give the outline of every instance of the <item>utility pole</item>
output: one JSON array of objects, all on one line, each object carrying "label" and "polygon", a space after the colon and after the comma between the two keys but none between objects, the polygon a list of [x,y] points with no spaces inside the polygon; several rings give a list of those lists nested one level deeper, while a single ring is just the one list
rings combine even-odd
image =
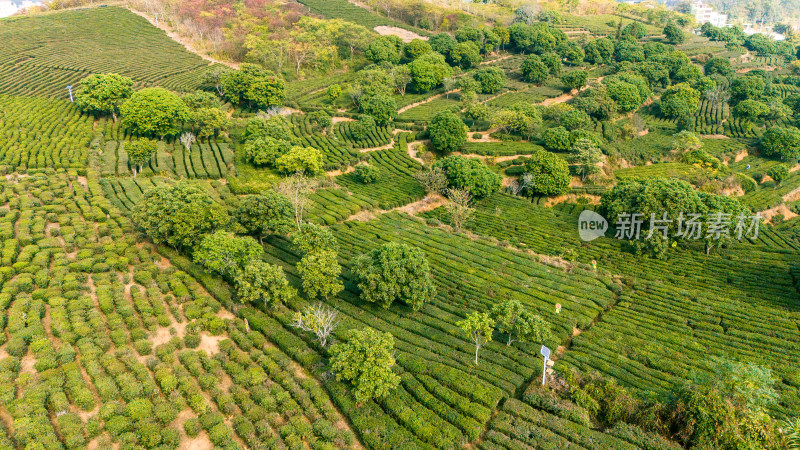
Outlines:
[{"label": "utility pole", "polygon": [[73,86],[69,85],[67,87],[69,93],[70,101],[73,102],[74,102],[72,91],[72,87]]},{"label": "utility pole", "polygon": [[158,13],[154,13],[155,21],[156,28],[157,27],[159,27],[158,17]]}]

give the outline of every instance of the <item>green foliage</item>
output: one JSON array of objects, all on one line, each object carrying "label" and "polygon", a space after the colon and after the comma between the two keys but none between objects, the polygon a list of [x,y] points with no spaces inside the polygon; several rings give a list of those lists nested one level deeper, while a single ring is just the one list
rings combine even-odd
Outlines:
[{"label": "green foliage", "polygon": [[524,80],[531,83],[539,84],[543,82],[548,78],[550,71],[548,67],[538,55],[532,54],[525,58],[520,68]]},{"label": "green foliage", "polygon": [[378,332],[368,327],[363,329],[351,329],[347,335],[347,341],[333,345],[330,350],[331,357],[330,364],[331,370],[336,373],[337,379],[349,381],[353,386],[353,394],[356,400],[360,404],[372,399],[379,399],[385,397],[400,384],[400,377],[391,371],[396,361],[393,356],[394,344],[394,339],[391,334]]},{"label": "green foliage", "polygon": [[244,147],[245,159],[254,165],[259,166],[274,166],[277,159],[290,151],[293,145],[288,141],[276,139],[270,136],[252,138],[248,140]]},{"label": "green foliage", "polygon": [[112,73],[106,74],[93,74],[81,80],[79,89],[75,92],[75,101],[77,106],[83,111],[91,114],[100,115],[112,115],[115,120],[121,104],[133,94],[133,80],[127,77]]},{"label": "green foliage", "polygon": [[225,131],[228,127],[230,122],[226,113],[217,107],[204,107],[193,111],[190,115],[190,119],[197,131],[199,138],[207,138],[212,136],[216,136],[221,132]]},{"label": "green foliage", "polygon": [[718,74],[726,77],[732,75],[733,71],[730,60],[728,58],[718,57],[713,57],[707,61],[704,66],[704,71],[706,76],[710,76],[714,74]]},{"label": "green foliage", "polygon": [[352,270],[361,293],[361,299],[369,302],[378,303],[385,308],[389,308],[394,301],[398,300],[403,302],[415,311],[421,309],[424,304],[432,300],[436,291],[431,278],[430,267],[421,249],[398,243],[391,242],[374,249],[369,253],[358,256],[353,263]]},{"label": "green foliage", "polygon": [[356,177],[361,183],[365,184],[369,184],[377,182],[379,180],[381,173],[380,169],[378,167],[370,165],[360,165],[356,167],[354,172]]},{"label": "green foliage", "polygon": [[377,64],[384,62],[388,62],[396,65],[400,60],[403,49],[403,42],[397,36],[389,35],[385,36],[379,36],[377,39],[373,40],[364,52],[365,56],[373,62]]},{"label": "green foliage", "polygon": [[259,258],[263,251],[258,242],[252,238],[237,236],[225,231],[220,230],[210,234],[206,235],[195,249],[193,256],[194,261],[202,265],[208,269],[230,279],[234,278],[249,264],[254,260]]},{"label": "green foliage", "polygon": [[246,105],[252,108],[263,109],[268,107],[281,105],[285,99],[285,84],[283,79],[274,73],[256,64],[245,63],[240,65],[240,70],[227,70],[220,75],[220,83],[224,97],[233,103],[241,105]]},{"label": "green foliage", "polygon": [[585,138],[578,138],[572,145],[570,149],[571,161],[577,165],[577,170],[583,180],[588,175],[601,171],[597,164],[601,162],[602,153],[592,140]]},{"label": "green foliage", "polygon": [[199,186],[185,182],[179,182],[173,184],[156,187],[144,193],[141,201],[137,204],[132,212],[132,220],[157,244],[165,243],[176,248],[191,249],[200,242],[204,235],[228,223],[228,217],[225,207],[212,200]]},{"label": "green foliage", "polygon": [[492,335],[495,324],[495,320],[490,317],[487,313],[483,312],[473,311],[463,320],[456,323],[457,326],[462,329],[469,339],[475,343],[475,364],[478,365],[478,353],[481,347],[492,341]]},{"label": "green foliage", "polygon": [[134,133],[141,135],[153,135],[158,136],[173,135],[179,132],[178,124],[188,118],[188,112],[182,100],[174,93],[162,88],[146,88],[136,92],[120,106],[120,111],[124,125]]},{"label": "green foliage", "polygon": [[487,68],[480,69],[473,73],[473,77],[480,85],[480,92],[484,94],[492,94],[498,92],[505,84],[507,78],[504,71],[498,67],[489,67]]},{"label": "green foliage", "polygon": [[297,269],[301,276],[303,289],[308,297],[314,298],[320,297],[328,298],[336,295],[343,290],[344,287],[339,277],[341,273],[341,267],[338,262],[336,252],[332,250],[317,250],[317,251],[306,253],[297,265]]},{"label": "green foliage", "polygon": [[451,111],[447,110],[436,114],[429,124],[427,130],[430,137],[433,148],[438,152],[444,154],[459,150],[463,147],[467,140],[468,127],[463,122],[456,114]]},{"label": "green foliage", "polygon": [[387,125],[397,117],[397,107],[394,101],[389,95],[383,94],[379,94],[362,99],[361,104],[362,111],[366,114],[372,117],[377,124],[383,126]]},{"label": "green foliage", "polygon": [[405,44],[404,51],[407,57],[413,60],[418,58],[423,55],[434,51],[430,43],[421,39],[416,39],[416,38]]},{"label": "green foliage", "polygon": [[674,119],[684,119],[692,115],[696,112],[699,105],[700,97],[700,93],[685,83],[681,83],[671,87],[662,95],[661,100],[660,107],[662,114],[666,117]]},{"label": "green foliage", "polygon": [[264,195],[250,195],[243,197],[233,215],[234,220],[244,227],[247,233],[262,238],[271,234],[285,235],[291,231],[294,221],[294,210],[290,201],[283,195],[273,192],[268,192]]},{"label": "green foliage", "polygon": [[541,61],[546,65],[548,69],[550,74],[554,76],[558,76],[561,74],[563,66],[561,56],[555,53],[548,53],[541,55]]},{"label": "green foliage", "polygon": [[665,35],[667,41],[673,44],[680,44],[685,41],[686,37],[682,30],[677,26],[671,23],[665,27],[663,31]]},{"label": "green foliage", "polygon": [[483,198],[499,190],[501,185],[502,180],[500,176],[488,168],[481,160],[473,158],[469,158],[454,155],[443,158],[435,162],[432,168],[442,170],[447,180],[448,186],[457,189],[466,189],[474,198]]},{"label": "green foliage", "polygon": [[769,156],[778,157],[785,161],[793,161],[800,158],[800,130],[794,127],[770,127],[764,133],[760,141],[760,146],[762,151],[765,156]]},{"label": "green foliage", "polygon": [[412,86],[416,92],[424,92],[432,89],[442,84],[444,79],[452,76],[452,69],[447,63],[444,56],[440,53],[432,52],[424,55],[407,64],[410,70],[412,81]]},{"label": "green foliage", "polygon": [[482,59],[480,55],[480,49],[476,43],[467,41],[469,42],[460,42],[455,45],[449,53],[448,58],[451,64],[465,70],[479,65]]},{"label": "green foliage", "polygon": [[263,303],[265,307],[274,306],[289,301],[295,294],[294,289],[290,288],[282,267],[267,263],[259,259],[248,262],[240,272],[235,276],[234,281],[238,297],[241,302]]},{"label": "green foliage", "polygon": [[537,150],[525,162],[524,166],[525,174],[522,178],[526,191],[532,194],[545,195],[549,196],[563,194],[569,189],[570,177],[568,165],[566,161],[552,153],[542,150]]},{"label": "green foliage", "polygon": [[288,152],[282,155],[275,160],[275,168],[286,174],[298,173],[302,173],[310,175],[315,175],[321,173],[323,169],[323,155],[319,150],[311,147],[307,147],[295,146]]},{"label": "green foliage", "polygon": [[542,133],[542,140],[545,147],[550,150],[557,151],[565,151],[570,149],[569,131],[562,126],[546,128]]},{"label": "green foliage", "polygon": [[295,248],[303,255],[324,251],[332,251],[335,253],[339,251],[339,245],[337,240],[333,233],[327,228],[311,223],[305,223],[300,226],[300,230],[292,234],[292,242]]},{"label": "green foliage", "polygon": [[128,142],[125,146],[125,150],[128,156],[129,163],[136,167],[141,167],[151,159],[157,148],[157,142],[153,140],[145,138],[141,138],[134,141]]},{"label": "green foliage", "polygon": [[573,70],[562,75],[560,78],[563,84],[569,89],[579,89],[583,88],[586,84],[588,80],[588,72],[581,70]]},{"label": "green foliage", "polygon": [[552,339],[551,325],[540,316],[532,313],[529,309],[525,308],[517,299],[510,299],[496,305],[492,309],[492,316],[500,332],[508,335],[507,345],[511,345],[514,341],[525,342],[531,342],[535,344],[542,344]]}]

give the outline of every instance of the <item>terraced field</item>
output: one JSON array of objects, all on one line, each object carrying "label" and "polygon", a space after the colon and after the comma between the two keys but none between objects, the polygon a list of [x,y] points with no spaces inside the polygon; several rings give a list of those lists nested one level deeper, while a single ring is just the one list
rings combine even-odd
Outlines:
[{"label": "terraced field", "polygon": [[190,91],[196,89],[202,81],[202,75],[211,69],[209,63],[166,36],[164,32],[150,25],[146,19],[119,7],[109,7],[100,9],[68,11],[34,17],[13,17],[0,20],[0,41],[5,42],[0,51],[0,94],[42,96],[68,99],[67,85],[75,85],[89,74],[113,72],[130,77],[140,86],[157,85],[179,91]]}]

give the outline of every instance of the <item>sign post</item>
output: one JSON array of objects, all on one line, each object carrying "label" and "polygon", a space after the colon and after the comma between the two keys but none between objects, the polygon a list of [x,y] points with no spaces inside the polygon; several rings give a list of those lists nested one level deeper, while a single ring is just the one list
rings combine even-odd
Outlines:
[{"label": "sign post", "polygon": [[540,352],[541,354],[544,358],[543,362],[543,366],[542,385],[544,386],[546,382],[546,376],[547,362],[549,358],[550,354],[550,349],[543,345],[542,346]]},{"label": "sign post", "polygon": [[67,87],[69,94],[71,103],[72,102],[73,102],[72,86],[70,85],[68,85]]}]

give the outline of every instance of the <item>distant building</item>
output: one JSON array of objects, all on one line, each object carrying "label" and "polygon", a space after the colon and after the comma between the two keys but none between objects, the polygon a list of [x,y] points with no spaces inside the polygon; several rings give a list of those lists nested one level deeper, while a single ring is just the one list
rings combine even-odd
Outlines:
[{"label": "distant building", "polygon": [[727,15],[714,11],[712,7],[699,1],[692,2],[691,13],[695,18],[696,22],[701,25],[708,23],[716,27],[725,27],[727,23]]}]

